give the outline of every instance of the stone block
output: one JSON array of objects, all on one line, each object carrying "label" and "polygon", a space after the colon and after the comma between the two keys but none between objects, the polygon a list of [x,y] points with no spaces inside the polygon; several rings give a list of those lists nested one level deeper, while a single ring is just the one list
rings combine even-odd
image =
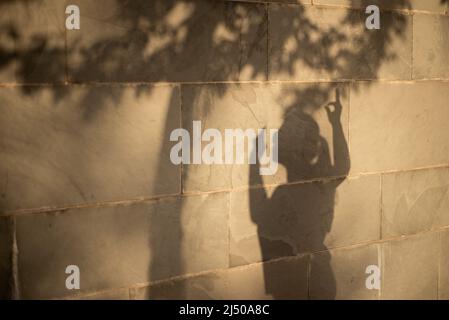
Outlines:
[{"label": "stone block", "polygon": [[440,249],[440,238],[438,233],[431,233],[401,240],[392,241],[382,244],[382,266],[381,270],[382,274],[381,295],[382,299],[438,299],[438,268]]},{"label": "stone block", "polygon": [[379,295],[379,291],[375,289],[368,289],[366,285],[366,279],[370,276],[366,272],[367,267],[372,265],[379,266],[380,249],[378,245],[370,245],[360,247],[340,249],[314,254],[311,265],[310,286],[310,299],[327,299],[347,300],[351,299],[374,300],[378,299]]},{"label": "stone block", "polygon": [[[117,206],[67,210],[63,212],[23,215],[17,218],[17,233],[19,252],[19,270],[22,298],[52,298],[125,287],[137,284],[157,281],[184,274],[194,273],[228,267],[228,231],[226,227],[228,219],[228,194],[214,194],[190,197],[162,199],[158,201]],[[80,270],[80,290],[67,290],[65,286],[66,275],[65,270],[68,265],[77,265]]]},{"label": "stone block", "polygon": [[445,15],[436,15],[418,14],[413,16],[413,33],[414,37],[413,50],[413,79],[431,79],[435,78],[444,79],[449,79],[449,64],[446,62],[449,55],[449,16]]},{"label": "stone block", "polygon": [[351,87],[350,142],[352,173],[403,170],[433,166],[449,163],[449,141],[446,128],[449,115],[448,103],[449,99],[449,83],[432,81],[430,82],[402,83],[375,83],[369,86],[359,83]]},{"label": "stone block", "polygon": [[449,225],[449,196],[448,192],[449,186],[449,170],[446,168],[397,173],[384,175],[382,179],[382,203],[383,201],[382,234],[383,238],[417,233]]},{"label": "stone block", "polygon": [[0,88],[0,111],[2,115],[0,122],[0,180],[5,182],[0,185],[0,212],[19,209],[121,200],[164,194],[180,193],[180,168],[171,163],[169,155],[170,151],[168,143],[170,132],[179,126],[180,120],[179,87],[173,86],[145,86],[84,86],[34,87],[32,92],[24,92],[25,88]]}]

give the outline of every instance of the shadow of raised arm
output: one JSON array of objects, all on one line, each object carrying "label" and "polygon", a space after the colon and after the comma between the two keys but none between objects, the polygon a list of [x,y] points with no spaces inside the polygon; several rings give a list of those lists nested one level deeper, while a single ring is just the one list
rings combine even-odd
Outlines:
[{"label": "shadow of raised arm", "polygon": [[338,88],[336,88],[336,97],[335,101],[328,103],[325,107],[329,120],[332,126],[333,134],[333,145],[334,163],[331,169],[330,174],[334,176],[345,176],[349,173],[350,167],[350,160],[348,146],[345,138],[341,121],[342,105],[340,99],[340,93]]}]

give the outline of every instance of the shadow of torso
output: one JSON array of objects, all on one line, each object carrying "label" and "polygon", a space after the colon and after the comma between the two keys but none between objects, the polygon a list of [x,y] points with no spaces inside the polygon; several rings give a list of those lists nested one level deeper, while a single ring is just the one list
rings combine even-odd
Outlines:
[{"label": "shadow of torso", "polygon": [[[347,160],[346,145],[334,145],[334,153],[336,148],[343,148],[344,152],[337,152],[344,159],[336,159],[337,163],[332,164],[327,141],[320,135],[317,123],[309,116],[302,114],[285,119],[279,132],[279,162],[287,169],[288,183],[277,187],[269,198],[264,188],[255,188],[250,191],[251,205],[251,217],[257,228],[262,261],[267,261],[284,257],[301,255],[309,253],[319,253],[319,269],[320,277],[326,279],[326,296],[331,298],[335,297],[336,289],[335,281],[330,263],[330,255],[325,244],[326,235],[330,232],[334,215],[335,196],[337,187],[345,179],[337,176],[341,173],[338,167]],[[304,288],[310,280],[309,274],[304,274],[305,281],[296,281],[298,277],[292,274],[287,297],[286,291],[280,283],[279,270],[265,263],[264,268],[264,277],[266,293],[271,295],[274,299],[293,298],[299,296],[310,288]],[[250,169],[250,182],[255,184],[264,185],[257,171],[257,165]],[[344,141],[341,126],[337,125],[333,133],[341,136],[334,141]],[[310,273],[309,267],[306,273]],[[345,167],[350,166],[347,162]]]}]

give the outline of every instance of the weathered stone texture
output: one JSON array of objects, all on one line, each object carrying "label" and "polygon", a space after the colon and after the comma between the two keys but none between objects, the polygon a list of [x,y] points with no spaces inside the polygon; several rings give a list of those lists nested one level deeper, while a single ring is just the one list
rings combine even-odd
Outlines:
[{"label": "weathered stone texture", "polygon": [[129,293],[129,289],[118,289],[120,290],[115,290],[102,292],[89,295],[83,295],[70,297],[67,299],[74,300],[129,300],[130,298]]},{"label": "weathered stone texture", "polygon": [[270,299],[307,299],[308,290],[307,273],[308,275],[309,258],[306,256],[287,259],[260,264],[255,264],[242,268],[237,268],[191,277],[184,279],[164,282],[147,287],[132,289],[131,294],[131,299],[232,299],[236,300],[257,299],[263,300]]},{"label": "weathered stone texture", "polygon": [[414,35],[413,42],[413,79],[431,79],[436,78],[449,79],[449,65],[448,61],[449,51],[449,16],[435,15],[415,15],[413,19],[413,31]]},{"label": "weathered stone texture", "polygon": [[78,81],[162,81],[204,81],[266,79],[266,16],[265,5],[222,1],[212,1],[202,0],[183,3],[178,1],[139,1],[123,2],[110,0],[104,1],[74,0],[73,4],[79,5],[84,26],[78,31],[68,33],[68,62],[70,79]]},{"label": "weathered stone texture", "polygon": [[[200,0],[184,1],[60,0],[0,1],[0,299],[19,298],[128,299],[449,299],[449,93],[449,1],[436,0]],[[260,176],[259,166],[247,163],[255,139],[244,141],[244,164],[173,164],[169,154],[177,141],[170,141],[171,132],[180,127],[190,132],[191,162],[193,158],[193,121],[201,121],[202,129],[218,129],[222,137],[222,156],[225,160],[225,129],[279,129],[279,165],[274,175]],[[65,5],[78,5],[81,13],[81,30],[65,30]],[[81,291],[68,291],[65,286],[67,265],[78,265],[81,272]],[[366,5],[380,6],[381,30],[366,30]],[[381,290],[366,288],[367,266],[380,266]]]},{"label": "weathered stone texture", "polygon": [[440,238],[438,233],[431,233],[401,240],[393,241],[382,244],[382,276],[381,293],[382,299],[438,299],[438,268],[440,249]]},{"label": "weathered stone texture", "polygon": [[228,219],[228,194],[215,194],[175,199],[170,199],[147,203],[87,209],[76,209],[53,213],[21,216],[17,218],[17,236],[20,253],[19,260],[22,298],[45,298],[63,296],[74,294],[65,288],[66,266],[74,264],[80,268],[81,292],[85,292],[123,287],[145,282],[160,280],[186,273],[192,273],[228,267],[228,234],[226,226]]},{"label": "weathered stone texture", "polygon": [[449,163],[449,143],[447,125],[449,114],[448,102],[449,98],[449,82],[430,82],[400,83],[374,83],[369,86],[358,84],[351,87],[350,142],[352,173],[357,174],[363,172],[405,170],[439,165]]},{"label": "weathered stone texture", "polygon": [[367,277],[366,268],[371,265],[379,266],[379,255],[380,251],[378,245],[367,246],[329,251],[316,254],[312,258],[310,281],[310,298],[313,299],[378,299],[378,290],[374,289],[368,289],[365,282]]},{"label": "weathered stone texture", "polygon": [[449,225],[449,172],[447,168],[442,169],[436,169],[389,174],[383,176],[382,181],[382,211],[383,215],[382,220],[382,238],[388,238],[394,236],[413,234],[442,227]]},{"label": "weathered stone texture", "polygon": [[2,160],[0,164],[1,189],[0,211],[48,206],[128,199],[163,194],[171,194],[180,192],[180,168],[170,162],[168,141],[171,130],[179,127],[180,119],[179,89],[175,86],[142,86],[130,87],[124,86],[110,87],[96,86],[90,87],[38,87],[36,92],[26,92],[27,88],[0,88],[0,153]]}]

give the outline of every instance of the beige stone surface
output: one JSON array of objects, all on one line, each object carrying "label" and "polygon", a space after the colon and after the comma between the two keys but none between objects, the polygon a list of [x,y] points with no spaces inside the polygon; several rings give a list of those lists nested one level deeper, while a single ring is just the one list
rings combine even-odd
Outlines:
[{"label": "beige stone surface", "polygon": [[[272,175],[250,177],[251,166],[248,165],[248,147],[246,138],[244,153],[244,164],[191,164],[183,167],[183,188],[185,192],[218,190],[250,185],[290,182],[323,177],[344,175],[349,164],[347,153],[348,107],[349,106],[347,85],[339,85],[342,114],[338,125],[333,127],[330,122],[323,106],[335,100],[333,84],[323,84],[249,84],[231,85],[221,84],[199,85],[182,85],[182,110],[183,127],[187,129],[192,137],[193,121],[201,121],[203,131],[209,128],[219,129],[224,141],[225,129],[254,129],[279,129],[278,145],[279,165],[276,173]],[[338,155],[338,164],[333,160]],[[335,143],[333,129],[336,128]],[[208,144],[204,141],[203,148]]]},{"label": "beige stone surface", "polygon": [[32,83],[63,82],[65,78],[65,1],[57,0],[40,0],[36,1],[3,1],[0,5],[0,23],[2,27],[0,34],[0,61],[0,82],[17,83]]},{"label": "beige stone surface", "polygon": [[382,274],[381,295],[382,299],[438,299],[438,265],[440,250],[440,238],[438,233],[432,233],[430,234],[424,234],[411,238],[389,242],[382,244],[382,266],[381,270]]},{"label": "beige stone surface", "polygon": [[[36,299],[250,299],[449,299],[449,139],[447,121],[449,114],[449,1],[443,0],[163,0],[152,1],[90,0],[0,1],[0,300],[13,297],[13,239],[17,237],[17,277],[21,299]],[[279,129],[279,167],[275,175],[261,176],[257,165],[248,165],[249,143],[244,144],[244,164],[204,164],[174,165],[170,160],[172,130],[183,127],[192,135],[192,121],[202,121],[202,129],[218,129],[225,143],[224,129]],[[65,5],[79,5],[81,12],[81,30],[65,30]],[[370,3],[381,8],[381,30],[365,30],[365,8]],[[65,289],[66,266],[78,265],[81,272],[81,291]],[[366,288],[366,268],[372,264],[381,268],[381,291]],[[330,117],[323,106],[336,100],[336,90],[340,95],[341,117],[336,111]]]},{"label": "beige stone surface", "polygon": [[328,251],[313,255],[311,266],[310,281],[310,299],[335,299],[339,300],[360,299],[366,299],[373,300],[378,299],[378,290],[374,289],[368,289],[366,286],[366,280],[369,275],[366,272],[366,268],[371,265],[379,266],[379,259],[380,251],[378,245],[370,245],[366,246]]},{"label": "beige stone surface", "polygon": [[444,13],[446,6],[441,0],[372,0],[368,1],[362,0],[313,0],[314,4],[319,5],[329,5],[350,6],[350,7],[363,9],[370,5],[377,5],[381,10],[386,9],[390,9],[411,10],[426,11],[438,13]]},{"label": "beige stone surface", "polygon": [[37,215],[23,215],[17,218],[17,232],[19,252],[19,270],[21,285],[22,298],[46,298],[73,295],[73,292],[65,289],[65,267],[74,264],[80,268],[80,293],[125,287],[140,283],[165,279],[169,277],[228,267],[228,232],[226,227],[228,219],[228,194],[215,194],[175,199],[167,199],[149,203],[75,210]]},{"label": "beige stone surface", "polygon": [[379,239],[380,229],[380,185],[378,176],[370,176],[345,181],[338,187],[339,182],[313,183],[277,187],[276,189],[268,189],[267,193],[272,196],[265,200],[262,190],[238,191],[231,193],[230,238],[230,263],[234,266],[312,251],[324,250]]},{"label": "beige stone surface", "polygon": [[63,86],[59,87],[33,87],[33,92],[26,92],[27,88],[0,88],[0,111],[2,115],[0,122],[0,178],[3,182],[0,187],[3,196],[0,200],[0,211],[28,208],[125,199],[180,192],[180,168],[170,163],[168,141],[171,130],[179,127],[180,119],[179,89],[175,86],[116,86],[112,87],[98,86]]},{"label": "beige stone surface", "polygon": [[148,286],[135,288],[130,289],[130,298],[133,300],[146,300],[150,299],[161,300],[174,299],[178,300],[185,299],[211,300],[220,299],[225,299],[227,292],[226,271],[222,272],[212,272],[200,275],[197,275],[186,278],[166,281],[156,284]]},{"label": "beige stone surface", "polygon": [[352,173],[395,170],[406,170],[449,163],[449,146],[446,127],[449,114],[449,109],[447,104],[449,100],[449,82],[430,82],[404,83],[375,83],[368,87],[358,83],[351,87],[350,142]]},{"label": "beige stone surface", "polygon": [[438,169],[424,170],[384,175],[382,179],[382,204],[383,208],[382,227],[382,237],[386,238],[399,235],[412,234],[449,225],[449,172],[448,168]]},{"label": "beige stone surface", "polygon": [[435,15],[415,15],[413,22],[414,45],[413,56],[413,79],[429,79],[438,78],[449,79],[449,65],[448,61],[449,51],[449,16]]},{"label": "beige stone surface", "polygon": [[309,260],[309,256],[303,256],[252,265],[244,268],[237,268],[228,272],[229,292],[228,299],[234,298],[239,299],[307,299],[307,292],[308,284],[307,279]]},{"label": "beige stone surface", "polygon": [[449,230],[446,229],[440,233],[440,254],[439,267],[438,288],[438,299],[449,300]]},{"label": "beige stone surface", "polygon": [[306,256],[287,259],[260,264],[255,264],[242,268],[234,268],[222,271],[205,274],[182,279],[164,282],[147,287],[132,289],[131,294],[131,299],[203,299],[207,300],[212,299],[232,299],[237,300],[258,299],[262,300],[273,299],[307,299],[307,277],[309,258]]},{"label": "beige stone surface", "polygon": [[340,8],[310,7],[303,7],[292,5],[270,5],[269,10],[269,80],[304,80],[308,81],[334,79],[410,79],[412,55],[412,25],[410,16],[393,13],[382,13],[381,18],[381,30],[365,30],[365,12]]},{"label": "beige stone surface", "polygon": [[120,2],[109,0],[100,1],[74,0],[72,4],[79,4],[83,25],[79,31],[68,33],[68,62],[70,79],[78,81],[104,81],[108,82],[135,81],[201,81],[266,79],[266,12],[264,4],[257,4],[202,0],[184,2],[178,1]]},{"label": "beige stone surface", "polygon": [[119,290],[115,290],[103,292],[87,295],[85,295],[70,297],[67,299],[74,300],[128,300],[130,299],[129,294],[129,289],[117,289]]}]

